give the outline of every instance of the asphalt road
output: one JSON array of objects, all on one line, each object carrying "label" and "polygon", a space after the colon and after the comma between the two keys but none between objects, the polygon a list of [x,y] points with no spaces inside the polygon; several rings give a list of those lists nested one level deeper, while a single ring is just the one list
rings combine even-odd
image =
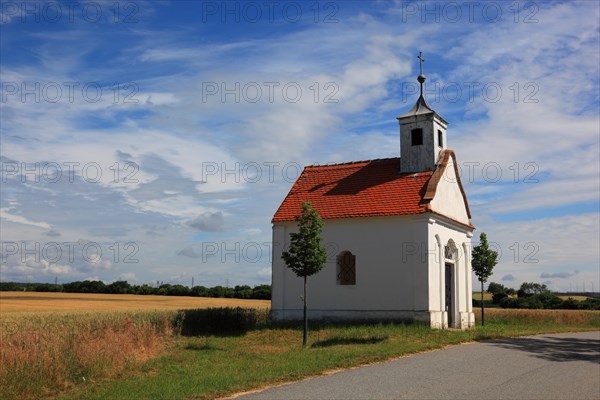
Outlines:
[{"label": "asphalt road", "polygon": [[553,334],[466,344],[364,367],[272,388],[238,397],[242,399],[440,399],[600,399],[600,331],[579,333]]}]

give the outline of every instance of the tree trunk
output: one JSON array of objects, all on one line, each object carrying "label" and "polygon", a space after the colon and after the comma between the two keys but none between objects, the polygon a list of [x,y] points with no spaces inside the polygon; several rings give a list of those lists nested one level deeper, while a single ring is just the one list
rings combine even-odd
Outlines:
[{"label": "tree trunk", "polygon": [[305,275],[304,280],[304,298],[303,296],[304,304],[304,320],[303,339],[303,348],[306,348],[307,344],[308,328],[307,307],[307,278]]},{"label": "tree trunk", "polygon": [[482,327],[484,324],[484,301],[483,284],[483,280],[481,280],[481,311]]}]

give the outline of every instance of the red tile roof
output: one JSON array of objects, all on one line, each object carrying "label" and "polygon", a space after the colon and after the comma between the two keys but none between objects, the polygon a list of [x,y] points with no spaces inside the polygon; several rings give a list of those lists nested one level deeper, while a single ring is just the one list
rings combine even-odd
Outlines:
[{"label": "red tile roof", "polygon": [[312,203],[313,208],[317,210],[323,219],[419,214],[427,211],[425,206],[428,201],[423,199],[427,189],[427,184],[434,171],[403,174],[399,174],[400,158],[390,158],[322,166],[310,166],[306,167],[275,214],[272,222],[285,221],[293,221],[295,216],[301,213],[301,204],[307,201]]}]

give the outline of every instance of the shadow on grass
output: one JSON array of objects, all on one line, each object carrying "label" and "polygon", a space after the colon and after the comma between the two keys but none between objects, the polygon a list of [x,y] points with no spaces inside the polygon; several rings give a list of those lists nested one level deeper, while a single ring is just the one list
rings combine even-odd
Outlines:
[{"label": "shadow on grass", "polygon": [[212,345],[207,340],[203,342],[191,342],[193,341],[188,342],[186,346],[184,348],[185,350],[198,351],[203,351],[218,350],[218,348]]},{"label": "shadow on grass", "polygon": [[372,337],[363,338],[341,337],[335,337],[313,343],[311,347],[327,347],[339,345],[355,345],[374,344],[382,342],[388,338],[387,336],[383,337],[371,336]]}]

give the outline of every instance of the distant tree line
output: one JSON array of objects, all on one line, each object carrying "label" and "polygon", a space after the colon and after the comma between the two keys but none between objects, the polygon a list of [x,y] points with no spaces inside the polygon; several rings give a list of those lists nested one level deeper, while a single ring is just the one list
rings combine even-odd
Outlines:
[{"label": "distant tree line", "polygon": [[590,298],[580,301],[570,298],[564,300],[555,294],[550,292],[546,285],[532,282],[524,282],[518,290],[504,287],[502,284],[491,282],[488,287],[487,291],[493,295],[492,299],[492,303],[504,308],[539,309],[569,309],[600,310],[600,299]]},{"label": "distant tree line", "polygon": [[249,299],[260,299],[269,300],[271,297],[271,285],[259,285],[252,287],[245,285],[236,286],[232,288],[220,286],[216,286],[210,288],[198,285],[191,288],[180,284],[166,284],[159,282],[154,286],[146,284],[140,285],[134,285],[130,284],[126,281],[116,281],[109,284],[96,280],[86,280],[61,284],[41,283],[0,282],[0,291],[20,291],[43,292],[88,293],[113,294],[163,295],[170,296],[182,296]]}]

